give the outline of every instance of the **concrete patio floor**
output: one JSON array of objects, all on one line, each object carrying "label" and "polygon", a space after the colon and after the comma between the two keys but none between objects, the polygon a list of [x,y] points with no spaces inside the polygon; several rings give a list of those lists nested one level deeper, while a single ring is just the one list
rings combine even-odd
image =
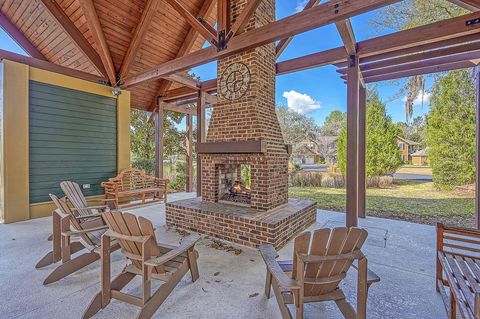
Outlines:
[{"label": "concrete patio floor", "polygon": [[[369,259],[369,267],[381,277],[381,282],[371,287],[368,302],[368,318],[446,318],[445,311],[439,295],[435,291],[434,284],[435,228],[430,226],[376,218],[368,218],[360,221],[361,226],[367,228],[369,235],[364,251]],[[35,269],[35,264],[51,247],[51,243],[46,240],[51,230],[51,218],[44,218],[7,225],[0,224],[0,318],[79,318],[95,293],[99,292],[100,266],[99,261],[58,282],[45,287],[42,283],[44,279],[55,266],[50,266],[40,270]],[[240,255],[210,247],[211,239],[203,238],[197,246],[199,255],[200,280],[191,284],[190,275],[185,276],[173,292],[156,313],[154,318],[281,318],[275,299],[266,300],[263,293],[265,273],[265,267],[257,250],[233,245],[243,251]],[[170,244],[177,244],[180,237],[178,233],[165,227],[164,204],[160,204],[128,210],[151,219],[157,230],[157,239]],[[134,318],[138,308],[113,300],[108,307],[97,314],[96,318]],[[305,318],[343,318],[333,302],[305,305]],[[345,215],[318,210],[317,223],[310,228],[343,226]],[[351,302],[355,304],[356,273],[352,270],[343,286]],[[114,274],[120,273],[125,264],[125,260],[119,251],[112,256]],[[281,259],[291,259],[292,247],[292,241],[280,251]],[[190,197],[194,194],[181,193],[170,196],[169,201]],[[139,292],[139,281],[134,281],[126,288]]]}]

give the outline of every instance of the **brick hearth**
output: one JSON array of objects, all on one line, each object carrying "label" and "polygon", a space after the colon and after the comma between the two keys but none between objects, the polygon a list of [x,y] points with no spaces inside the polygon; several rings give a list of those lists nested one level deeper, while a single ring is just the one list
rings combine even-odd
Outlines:
[{"label": "brick hearth", "polygon": [[211,203],[203,201],[199,198],[171,202],[166,204],[167,215],[166,216],[167,226],[173,226],[179,228],[193,231],[251,247],[256,247],[262,243],[270,243],[277,248],[281,247],[295,235],[314,223],[316,219],[316,204],[308,200],[290,199],[287,204],[268,211],[260,211],[247,207],[224,203]]}]

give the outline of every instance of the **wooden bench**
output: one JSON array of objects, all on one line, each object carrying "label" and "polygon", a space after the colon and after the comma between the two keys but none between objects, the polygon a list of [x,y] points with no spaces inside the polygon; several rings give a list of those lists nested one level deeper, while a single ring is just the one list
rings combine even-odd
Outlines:
[{"label": "wooden bench", "polygon": [[448,318],[456,318],[457,309],[463,318],[473,318],[480,319],[480,231],[478,230],[455,227],[444,226],[443,224],[437,224],[437,247],[436,270],[436,290],[441,293],[445,306]]},{"label": "wooden bench", "polygon": [[105,190],[105,199],[115,199],[118,208],[122,208],[129,207],[162,201],[166,202],[167,198],[167,189],[168,179],[159,179],[155,177],[147,175],[142,170],[132,168],[121,170],[120,174],[106,182],[102,182],[101,185]]}]

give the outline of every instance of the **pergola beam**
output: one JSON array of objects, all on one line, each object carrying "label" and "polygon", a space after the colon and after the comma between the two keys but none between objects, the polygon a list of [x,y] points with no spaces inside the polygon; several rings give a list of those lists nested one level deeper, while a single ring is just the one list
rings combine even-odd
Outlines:
[{"label": "pergola beam", "polygon": [[[289,36],[289,37],[281,39],[277,44],[276,47],[276,58],[278,59],[279,57],[288,46],[292,40],[293,40],[294,36]],[[305,6],[302,11],[309,9],[316,5],[321,1],[319,0],[309,0]]]},{"label": "pergola beam", "polygon": [[228,57],[237,53],[258,47],[287,37],[309,31],[328,24],[337,22],[348,18],[357,15],[400,1],[398,0],[368,0],[358,1],[341,0],[337,1],[330,1],[293,15],[239,35],[235,37],[235,41],[231,41],[226,49],[218,52],[215,47],[210,47],[199,50],[183,57],[172,60],[144,72],[128,77],[125,81],[124,86],[129,87],[147,81],[157,79],[166,75],[174,73],[207,63],[216,60]]},{"label": "pergola beam", "polygon": [[108,76],[105,68],[99,55],[88,41],[65,13],[55,0],[41,0],[43,4],[47,10],[52,15],[59,25],[70,37],[77,48],[90,60],[97,70],[107,78]]},{"label": "pergola beam", "polygon": [[217,46],[217,34],[214,34],[208,29],[194,16],[179,2],[176,0],[165,0],[183,17],[184,17],[191,26],[193,28],[204,38],[213,45]]},{"label": "pergola beam", "polygon": [[111,85],[112,86],[116,86],[117,80],[117,75],[114,63],[104,35],[103,30],[101,25],[92,0],[83,0],[78,2],[79,3],[85,17],[88,27],[92,34],[94,42],[98,51],[109,80]]},{"label": "pergola beam", "polygon": [[22,49],[32,57],[38,59],[46,61],[48,60],[45,57],[25,36],[10,20],[4,13],[0,11],[0,26]]},{"label": "pergola beam", "polygon": [[347,20],[340,21],[336,23],[336,26],[342,40],[344,44],[345,49],[348,55],[355,55],[357,50],[356,49],[356,41],[350,19],[345,19]]},{"label": "pergola beam", "polygon": [[172,75],[165,76],[164,79],[182,84],[188,87],[196,90],[200,89],[201,84],[202,83],[198,81],[187,76],[180,74],[170,74]]},{"label": "pergola beam", "polygon": [[244,32],[247,25],[250,21],[253,15],[261,2],[261,0],[249,0],[247,4],[235,21],[232,26],[230,31],[228,32],[227,41],[233,37]]},{"label": "pergola beam", "polygon": [[134,61],[138,51],[144,39],[149,27],[158,8],[159,0],[148,0],[142,13],[142,15],[136,27],[131,41],[122,63],[119,74],[121,79],[128,75],[129,72]]},{"label": "pergola beam", "polygon": [[455,4],[458,6],[470,11],[475,12],[480,10],[480,1],[476,0],[450,0],[448,1]]}]

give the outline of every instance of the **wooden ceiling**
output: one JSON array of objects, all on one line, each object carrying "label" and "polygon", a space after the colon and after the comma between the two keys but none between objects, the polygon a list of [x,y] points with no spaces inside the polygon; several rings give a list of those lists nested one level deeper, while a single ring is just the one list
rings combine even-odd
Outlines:
[{"label": "wooden ceiling", "polygon": [[[52,0],[0,0],[2,26],[27,51],[37,51],[33,54],[28,52],[32,57],[39,58],[58,65],[74,69],[99,76],[107,81],[115,80],[102,59],[109,54],[113,65],[113,76],[122,73],[123,77],[141,72],[160,64],[200,49],[206,40],[195,31],[179,12],[164,0],[92,0]],[[143,83],[130,89],[132,94],[132,107],[147,110],[151,109],[159,92],[162,79]],[[202,15],[205,21],[211,25],[215,25],[216,15],[216,2],[211,0],[190,0],[181,2],[185,8],[195,16]],[[26,48],[18,38],[23,35],[26,43],[30,43],[33,48]],[[100,30],[94,25],[95,19],[92,14],[97,16]],[[5,28],[5,23],[10,23],[10,27]],[[87,6],[93,4],[93,10]],[[19,32],[15,35],[15,27]]]}]

